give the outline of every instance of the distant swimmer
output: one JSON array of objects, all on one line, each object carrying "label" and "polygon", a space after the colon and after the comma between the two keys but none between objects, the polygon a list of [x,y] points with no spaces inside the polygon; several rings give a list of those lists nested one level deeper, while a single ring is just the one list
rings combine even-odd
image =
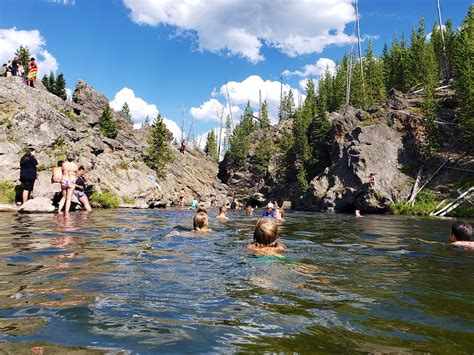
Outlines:
[{"label": "distant swimmer", "polygon": [[216,218],[222,221],[224,221],[228,220],[227,213],[227,207],[225,206],[221,206],[219,209],[219,213]]},{"label": "distant swimmer", "polygon": [[249,205],[249,206],[246,207],[246,215],[248,216],[252,216],[254,211],[254,208],[253,207]]},{"label": "distant swimmer", "polygon": [[259,219],[255,228],[254,235],[254,239],[253,243],[249,244],[248,247],[251,250],[259,254],[269,255],[273,255],[281,253],[286,249],[282,244],[278,243],[278,226],[276,222],[269,218],[262,218]]},{"label": "distant swimmer", "polygon": [[362,216],[359,209],[356,209],[355,212],[355,217],[360,218],[358,217],[362,217]]},{"label": "distant swimmer", "polygon": [[207,213],[203,212],[197,212],[193,219],[193,230],[196,232],[201,233],[205,233],[211,231],[209,227],[209,222]]},{"label": "distant swimmer", "polygon": [[472,233],[472,226],[464,221],[458,221],[453,223],[451,227],[450,240],[453,245],[456,246],[474,250],[474,241],[471,241]]},{"label": "distant swimmer", "polygon": [[269,202],[266,207],[266,212],[265,210],[262,214],[262,217],[270,217],[274,218],[275,217],[275,213],[274,204],[271,202]]}]

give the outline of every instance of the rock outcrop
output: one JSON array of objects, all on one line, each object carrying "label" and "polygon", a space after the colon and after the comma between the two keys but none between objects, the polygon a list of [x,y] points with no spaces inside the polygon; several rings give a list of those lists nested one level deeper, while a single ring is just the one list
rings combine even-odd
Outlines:
[{"label": "rock outcrop", "polygon": [[[388,211],[389,204],[407,197],[413,184],[413,179],[402,171],[404,166],[408,166],[416,161],[414,136],[405,130],[406,126],[399,121],[394,125],[392,112],[382,108],[368,113],[350,108],[345,112],[340,114],[336,113],[331,114],[332,127],[330,133],[331,139],[331,165],[326,170],[311,181],[309,189],[302,199],[300,207],[307,209],[345,211],[351,211],[358,209],[364,212],[379,213]],[[370,174],[375,174],[376,183],[374,188],[368,184]]]},{"label": "rock outcrop", "polygon": [[19,212],[26,213],[50,213],[55,211],[55,208],[52,203],[51,199],[50,199],[46,197],[41,197],[37,198],[31,199],[26,202],[19,208]]},{"label": "rock outcrop", "polygon": [[78,164],[85,166],[91,183],[97,193],[108,191],[119,197],[124,204],[140,207],[151,206],[170,206],[178,200],[177,192],[184,188],[186,193],[185,202],[190,202],[193,196],[203,201],[217,200],[224,201],[228,190],[217,178],[218,165],[199,152],[191,151],[181,155],[176,148],[172,147],[175,158],[175,162],[167,166],[164,179],[158,180],[155,172],[143,162],[143,156],[147,146],[147,134],[145,130],[135,130],[118,112],[113,113],[119,131],[116,139],[105,138],[99,134],[98,119],[109,100],[83,81],[79,81],[75,89],[72,102],[65,101],[43,90],[31,88],[12,78],[0,78],[0,180],[16,182],[19,177],[19,160],[22,153],[29,145],[35,147],[39,163],[37,180],[33,194],[35,198],[42,197],[52,199],[55,193],[59,191],[59,186],[50,182],[51,168],[69,152],[75,152],[78,157]]}]

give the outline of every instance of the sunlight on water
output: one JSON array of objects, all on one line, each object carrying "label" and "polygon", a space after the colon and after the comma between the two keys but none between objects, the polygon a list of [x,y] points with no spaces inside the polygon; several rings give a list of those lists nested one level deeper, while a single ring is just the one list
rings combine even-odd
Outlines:
[{"label": "sunlight on water", "polygon": [[64,215],[0,215],[0,255],[2,262],[0,285],[1,319],[0,349],[22,342],[27,350],[37,343],[129,351],[133,353],[174,352],[296,351],[304,352],[319,351],[333,352],[414,351],[447,353],[472,352],[474,348],[474,253],[455,249],[446,242],[450,221],[384,216],[368,216],[358,219],[348,215],[291,213],[281,228],[281,240],[288,248],[283,258],[254,256],[245,247],[251,240],[256,218],[237,213],[224,225],[211,218],[213,231],[206,236],[195,235],[190,231],[192,212],[169,210],[116,210]]}]

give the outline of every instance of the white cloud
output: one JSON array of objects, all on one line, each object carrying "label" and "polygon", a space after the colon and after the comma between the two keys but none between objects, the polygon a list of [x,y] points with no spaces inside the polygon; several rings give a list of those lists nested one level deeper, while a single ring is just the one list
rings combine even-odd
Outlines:
[{"label": "white cloud", "polygon": [[0,29],[0,60],[1,64],[5,63],[9,60],[12,60],[16,51],[21,45],[29,48],[31,55],[37,59],[38,69],[38,77],[42,78],[45,74],[49,74],[50,71],[56,72],[58,68],[58,64],[56,58],[48,51],[44,48],[46,43],[45,39],[43,38],[38,30],[18,30],[14,27],[9,29]]},{"label": "white cloud", "polygon": [[307,83],[309,79],[307,78],[303,78],[305,79],[301,79],[299,82],[299,86],[302,90],[306,90]]},{"label": "white cloud", "polygon": [[72,101],[72,97],[73,91],[69,88],[64,89],[66,90],[67,97],[67,101]]},{"label": "white cloud", "polygon": [[76,0],[48,0],[49,3],[53,3],[63,5],[70,5],[74,6],[76,2]]},{"label": "white cloud", "polygon": [[235,122],[239,122],[244,107],[248,101],[254,110],[258,112],[259,100],[259,90],[261,93],[262,101],[267,101],[270,120],[275,124],[278,119],[278,108],[280,104],[280,93],[282,88],[284,94],[288,93],[291,89],[296,104],[301,93],[296,89],[287,84],[281,85],[280,81],[263,80],[259,75],[252,75],[240,82],[231,81],[221,86],[219,90],[219,95],[214,89],[213,97],[206,101],[200,106],[191,108],[190,112],[197,120],[220,122],[217,113],[221,114],[223,106],[224,108],[224,117],[228,114],[227,93],[227,88],[232,106],[232,116]]},{"label": "white cloud", "polygon": [[[147,103],[146,101],[141,98],[135,96],[134,90],[125,87],[116,93],[114,99],[110,102],[110,106],[116,111],[120,111],[125,101],[128,105],[134,122],[134,127],[140,127],[148,116],[151,121],[158,115],[159,111],[156,105]],[[173,120],[163,117],[163,121],[176,139],[180,139],[181,135],[181,131],[178,125]]]},{"label": "white cloud", "polygon": [[[199,120],[205,121],[209,121],[220,122],[220,115],[224,114],[223,115],[224,121],[228,112],[228,106],[218,101],[215,97],[217,97],[217,92],[210,93],[212,97],[213,93],[215,96],[198,107],[193,107],[189,110],[192,116]],[[232,105],[231,109],[233,118],[238,117],[241,113],[240,107]]]},{"label": "white cloud", "polygon": [[330,72],[330,73],[334,74],[336,70],[336,63],[332,59],[326,58],[319,58],[315,64],[309,64],[304,66],[302,70],[297,70],[292,72],[286,69],[282,74],[285,76],[290,76],[294,75],[306,78],[310,76],[317,77],[325,73],[327,68]]},{"label": "white cloud", "polygon": [[273,47],[290,56],[320,52],[328,45],[350,43],[351,37],[344,33],[345,26],[354,20],[355,16],[352,0],[297,0],[289,1],[283,0],[235,1],[208,0],[204,1],[194,0],[123,0],[124,5],[131,10],[131,19],[138,24],[154,26],[161,25],[169,25],[174,27],[177,35],[192,35],[198,42],[199,49],[214,52],[225,52],[244,57],[253,62],[264,60],[261,50],[263,45]]}]

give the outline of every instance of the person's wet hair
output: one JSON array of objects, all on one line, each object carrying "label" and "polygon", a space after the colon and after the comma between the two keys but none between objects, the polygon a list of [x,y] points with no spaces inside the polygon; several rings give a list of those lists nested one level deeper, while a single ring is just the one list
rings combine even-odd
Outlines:
[{"label": "person's wet hair", "polygon": [[470,241],[472,234],[472,226],[469,224],[463,221],[457,221],[452,224],[451,229],[451,234],[455,237],[457,241]]},{"label": "person's wet hair", "polygon": [[58,168],[59,167],[63,167],[62,166],[64,162],[63,160],[59,160],[57,163]]},{"label": "person's wet hair", "polygon": [[208,227],[208,218],[207,213],[203,212],[197,212],[193,219],[193,226],[194,230],[198,231],[199,230],[204,229]]},{"label": "person's wet hair", "polygon": [[275,243],[278,237],[278,226],[272,219],[268,218],[261,218],[257,223],[254,233],[254,242],[265,246],[269,246]]},{"label": "person's wet hair", "polygon": [[196,212],[198,213],[202,212],[207,214],[207,212],[206,208],[202,205],[198,205]]},{"label": "person's wet hair", "polygon": [[223,213],[227,211],[227,208],[224,206],[220,206],[219,210],[219,214]]}]

